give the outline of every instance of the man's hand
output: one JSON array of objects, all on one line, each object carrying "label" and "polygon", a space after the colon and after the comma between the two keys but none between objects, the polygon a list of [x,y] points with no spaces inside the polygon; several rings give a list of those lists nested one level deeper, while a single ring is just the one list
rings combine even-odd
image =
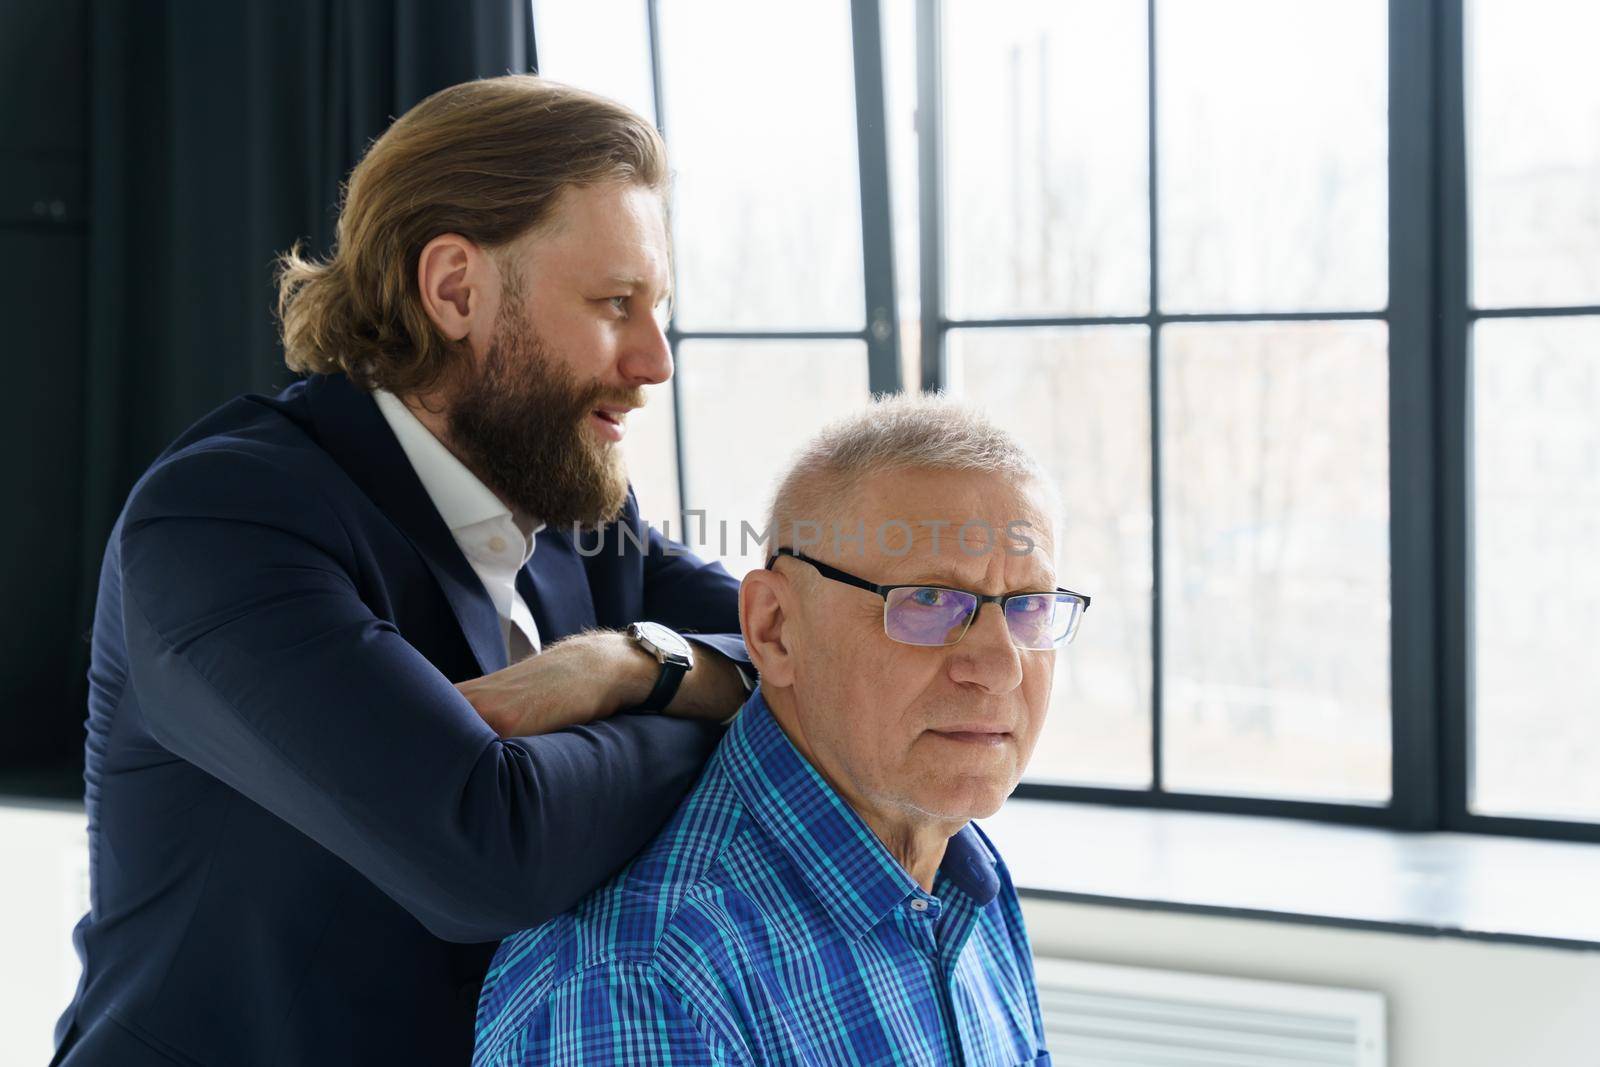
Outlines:
[{"label": "man's hand", "polygon": [[[551,645],[539,653],[492,674],[455,685],[484,720],[500,737],[533,736],[600,719],[643,702],[656,682],[661,664],[624,634],[616,631],[587,631]],[[665,715],[721,721],[731,715],[745,700],[745,689],[732,660],[702,645],[694,646],[695,667],[686,674]]]}]

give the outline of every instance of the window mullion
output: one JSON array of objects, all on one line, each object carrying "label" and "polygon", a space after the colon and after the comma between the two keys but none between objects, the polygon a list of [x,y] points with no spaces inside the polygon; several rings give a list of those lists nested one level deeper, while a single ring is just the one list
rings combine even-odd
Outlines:
[{"label": "window mullion", "polygon": [[1433,294],[1435,259],[1433,192],[1436,172],[1433,136],[1435,99],[1433,8],[1406,0],[1391,0],[1389,7],[1389,239],[1389,491],[1390,507],[1392,808],[1397,824],[1422,830],[1437,825],[1437,717],[1434,570],[1435,490],[1434,371],[1436,346]]},{"label": "window mullion", "polygon": [[892,236],[892,215],[888,166],[888,132],[880,5],[877,0],[851,0],[852,40],[854,63],[864,290],[868,355],[869,388],[873,393],[898,392],[902,387],[899,352],[899,334]]},{"label": "window mullion", "polygon": [[1471,750],[1470,739],[1473,677],[1471,439],[1468,206],[1467,194],[1465,25],[1463,0],[1436,0],[1434,38],[1437,43],[1435,119],[1437,133],[1436,190],[1438,226],[1433,245],[1436,257],[1435,310],[1438,380],[1438,586],[1436,592],[1439,643],[1437,760],[1440,770],[1438,792],[1441,818],[1446,828],[1467,829]]},{"label": "window mullion", "polygon": [[917,121],[919,170],[921,388],[925,391],[944,389],[948,379],[945,351],[943,260],[943,211],[942,0],[925,0],[916,5],[917,45]]},{"label": "window mullion", "polygon": [[1147,0],[1147,163],[1149,291],[1148,378],[1149,389],[1151,522],[1151,790],[1155,793],[1164,793],[1164,731],[1163,588],[1162,427],[1161,394],[1162,374],[1161,351],[1162,336],[1160,286],[1160,234],[1157,0]]}]

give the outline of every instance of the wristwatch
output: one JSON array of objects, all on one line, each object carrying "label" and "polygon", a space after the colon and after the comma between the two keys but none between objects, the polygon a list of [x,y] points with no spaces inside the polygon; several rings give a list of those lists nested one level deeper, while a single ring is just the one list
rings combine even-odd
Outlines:
[{"label": "wristwatch", "polygon": [[644,701],[631,710],[643,712],[660,712],[670,704],[684,676],[694,666],[694,654],[691,644],[674,630],[655,622],[643,621],[630,624],[625,631],[628,636],[661,664],[661,672],[654,687]]}]

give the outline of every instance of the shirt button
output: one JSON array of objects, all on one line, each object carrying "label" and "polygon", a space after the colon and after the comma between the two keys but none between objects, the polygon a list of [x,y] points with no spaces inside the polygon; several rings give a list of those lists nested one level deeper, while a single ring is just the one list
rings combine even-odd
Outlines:
[{"label": "shirt button", "polygon": [[496,553],[504,551],[507,546],[506,540],[497,535],[491,537],[488,542],[488,546],[491,551]]},{"label": "shirt button", "polygon": [[911,900],[910,906],[913,910],[920,913],[928,910],[929,905],[927,901],[920,898]]}]

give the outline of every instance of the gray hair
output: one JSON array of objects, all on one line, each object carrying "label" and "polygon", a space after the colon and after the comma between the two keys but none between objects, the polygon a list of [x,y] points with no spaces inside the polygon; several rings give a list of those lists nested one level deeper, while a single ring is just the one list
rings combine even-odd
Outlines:
[{"label": "gray hair", "polygon": [[1051,525],[1060,526],[1062,504],[1059,489],[1030,451],[973,405],[940,392],[879,394],[864,408],[830,422],[795,453],[774,494],[767,515],[773,547],[787,543],[797,522],[818,523],[824,531],[845,520],[844,511],[854,502],[863,483],[876,476],[906,470],[966,471],[996,476],[1020,487],[1037,488],[1042,494],[1040,505]]}]

